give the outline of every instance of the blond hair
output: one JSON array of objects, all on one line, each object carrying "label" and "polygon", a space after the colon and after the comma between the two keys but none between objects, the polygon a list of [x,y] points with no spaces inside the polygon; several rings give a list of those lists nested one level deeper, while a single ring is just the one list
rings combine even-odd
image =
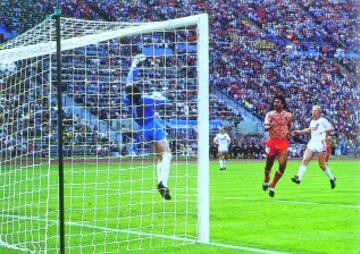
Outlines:
[{"label": "blond hair", "polygon": [[312,110],[318,110],[320,113],[322,111],[321,107],[318,105],[313,105]]}]

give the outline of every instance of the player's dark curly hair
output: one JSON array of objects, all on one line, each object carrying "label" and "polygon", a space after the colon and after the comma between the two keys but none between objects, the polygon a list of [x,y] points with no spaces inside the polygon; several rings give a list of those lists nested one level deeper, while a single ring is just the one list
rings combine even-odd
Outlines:
[{"label": "player's dark curly hair", "polygon": [[127,97],[132,103],[136,103],[141,101],[141,92],[142,92],[140,87],[135,85],[127,85],[125,88],[125,92]]},{"label": "player's dark curly hair", "polygon": [[285,96],[281,94],[276,94],[278,95],[275,95],[271,103],[271,104],[270,108],[273,109],[274,109],[274,104],[275,100],[280,100],[282,103],[285,110],[287,108],[286,99],[285,101]]}]

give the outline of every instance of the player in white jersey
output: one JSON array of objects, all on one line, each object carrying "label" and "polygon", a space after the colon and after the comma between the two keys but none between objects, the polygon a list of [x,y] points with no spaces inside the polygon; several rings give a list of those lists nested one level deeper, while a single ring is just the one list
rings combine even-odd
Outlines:
[{"label": "player in white jersey", "polygon": [[220,170],[226,170],[226,162],[228,150],[231,140],[229,136],[225,131],[225,128],[223,127],[220,128],[220,133],[217,134],[214,139],[213,142],[218,145],[218,155],[220,166]]},{"label": "player in white jersey", "polygon": [[334,129],[330,122],[326,119],[321,116],[321,107],[316,105],[312,107],[312,115],[313,119],[311,120],[309,128],[306,128],[302,130],[295,130],[293,134],[300,134],[311,133],[311,138],[304,153],[302,163],[298,170],[297,175],[290,179],[296,184],[300,184],[302,178],[307,169],[308,164],[316,152],[318,155],[318,159],[320,167],[329,178],[330,182],[331,188],[334,189],[336,185],[336,178],[332,174],[330,169],[327,164],[326,160],[327,156],[326,145],[326,137],[328,133],[334,130]]}]

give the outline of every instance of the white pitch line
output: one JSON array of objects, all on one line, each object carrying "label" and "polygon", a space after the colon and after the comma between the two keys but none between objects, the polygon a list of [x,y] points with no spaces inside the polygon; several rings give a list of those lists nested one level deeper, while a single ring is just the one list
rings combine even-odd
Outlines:
[{"label": "white pitch line", "polygon": [[[269,250],[257,248],[234,245],[215,242],[204,243],[200,243],[193,239],[181,237],[167,235],[142,232],[130,230],[124,230],[105,227],[99,226],[87,225],[82,223],[70,222],[65,222],[65,226],[66,225],[91,229],[98,229],[107,232],[124,233],[136,235],[155,237],[167,239],[180,241],[192,243],[197,243],[217,247],[231,249],[241,250],[250,252],[254,253],[269,254],[287,254],[289,253]],[[46,220],[42,218],[38,217],[32,217],[15,215],[1,214],[2,217],[17,219],[30,220],[45,222]],[[49,220],[50,223],[58,224],[58,221],[53,220]]]},{"label": "white pitch line", "polygon": [[[360,209],[360,205],[348,205],[344,204],[328,203],[313,202],[303,201],[297,201],[272,199],[272,202],[279,203],[299,204],[302,205],[317,205],[322,206],[320,205],[329,206],[354,209]],[[215,197],[215,199],[228,200],[240,200],[259,201],[264,201],[261,199],[259,199],[247,197],[235,197],[227,196],[229,197],[224,196],[226,197]]]},{"label": "white pitch line", "polygon": [[219,243],[215,242],[211,242],[206,244],[207,245],[219,247],[231,249],[241,250],[255,253],[270,254],[288,254],[285,252],[281,252],[268,250],[256,248],[239,246],[238,245],[234,245]]},{"label": "white pitch line", "polygon": [[17,245],[13,244],[6,243],[5,241],[1,240],[1,237],[0,240],[0,247],[3,247],[9,249],[18,250],[23,252],[25,251],[29,253],[35,253],[35,251],[33,251],[25,247],[18,247]]}]

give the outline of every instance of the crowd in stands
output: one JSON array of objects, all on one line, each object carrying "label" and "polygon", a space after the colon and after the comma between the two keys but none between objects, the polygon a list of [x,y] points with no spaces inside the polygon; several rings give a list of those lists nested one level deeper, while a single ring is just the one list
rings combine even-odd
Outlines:
[{"label": "crowd in stands", "polygon": [[[265,154],[265,149],[263,137],[259,136],[241,135],[242,136],[237,136],[232,139],[229,149],[228,157],[232,159],[260,159],[264,158]],[[216,144],[212,143],[210,145],[210,158],[217,158],[218,148]]]},{"label": "crowd in stands", "polygon": [[[236,133],[231,133],[232,138],[231,143],[229,146],[228,158],[233,159],[261,159],[266,157],[265,148],[265,142],[264,138],[260,135],[247,135],[241,134],[233,135]],[[339,138],[333,138],[331,144],[331,156],[338,156],[352,154],[358,156],[360,155],[359,148],[354,148],[348,141],[344,135]],[[291,143],[288,149],[288,158],[302,158],[307,144],[299,144]],[[209,147],[210,157],[214,159],[218,157],[218,146],[214,143],[210,143],[210,149]],[[213,134],[211,137],[213,138]]]},{"label": "crowd in stands", "polygon": [[[4,80],[0,80],[0,149],[2,158],[8,159],[16,155],[20,156],[27,152],[34,154],[34,156],[42,156],[49,152],[42,149],[43,144],[49,144],[50,134],[43,137],[43,133],[48,133],[51,127],[50,119],[51,115],[50,107],[54,106],[50,104],[48,97],[43,97],[43,92],[49,94],[49,88],[47,85],[40,83],[35,86],[36,79],[26,79],[20,84],[7,87]],[[21,71],[21,75],[30,75],[33,71],[30,66]]]},{"label": "crowd in stands", "polygon": [[[13,83],[11,87],[7,87],[4,80],[0,80],[0,155],[4,161],[9,162],[12,157],[16,157],[20,158],[26,154],[34,157],[46,157],[50,153],[57,154],[57,109],[55,96],[51,95],[49,83],[37,76],[37,70],[30,65],[28,65],[20,71],[22,76],[32,77],[21,82]],[[68,108],[63,111],[64,118],[63,125],[64,138],[63,136],[65,155],[83,154],[85,146],[89,153],[95,153],[95,144],[109,144],[109,136],[89,126],[87,122],[81,119]]]},{"label": "crowd in stands", "polygon": [[[128,119],[130,116],[123,102],[124,96],[124,89],[132,60],[134,56],[142,52],[140,47],[129,50],[129,45],[124,42],[113,42],[109,48],[107,43],[100,44],[95,48],[87,47],[65,57],[63,61],[64,67],[63,77],[67,95],[73,97],[75,102],[85,106],[93,114],[104,120],[111,120]],[[164,96],[168,103],[156,108],[161,118],[166,119],[173,118],[195,120],[197,116],[197,99],[198,93],[196,79],[196,62],[195,51],[186,51],[182,49],[171,48],[178,53],[165,58],[161,56],[149,56],[137,68],[137,78],[131,82],[141,87],[146,96]],[[236,122],[241,121],[241,115],[235,112],[222,101],[217,100],[213,95],[209,100],[212,106],[210,110],[211,119],[216,119]],[[165,38],[141,38],[147,43],[141,42],[143,47],[166,44]]]},{"label": "crowd in stands", "polygon": [[[335,137],[336,143],[346,148],[342,150],[342,155],[359,148],[359,89],[356,84],[359,73],[359,35],[356,31],[359,25],[358,8],[357,1],[289,0],[204,1],[198,0],[176,0],[166,1],[160,0],[138,1],[91,0],[60,1],[64,16],[88,19],[134,22],[163,20],[205,12],[209,13],[210,23],[210,80],[212,89],[217,89],[229,95],[242,106],[262,118],[268,110],[272,95],[279,93],[285,94],[288,104],[288,110],[295,114],[294,128],[303,128],[308,126],[310,119],[310,109],[313,104],[319,104],[324,110],[324,114],[336,128]],[[57,1],[27,1],[18,6],[11,1],[2,1],[2,9],[0,17],[9,33],[20,33],[31,27],[52,12]],[[220,112],[222,118],[239,117],[222,105],[217,105],[220,111],[211,109],[212,113]],[[69,83],[67,88],[70,93],[82,92],[86,84]],[[100,103],[90,96],[88,101],[78,94],[77,101],[91,107]],[[87,89],[100,89],[97,80],[87,80]],[[94,107],[94,113],[100,115],[102,119],[114,118],[102,112],[95,112],[98,108]],[[38,14],[30,16],[36,3]],[[171,110],[175,114],[185,114],[185,107],[182,112]],[[112,102],[104,99],[101,105]],[[96,88],[92,88],[91,81],[94,82]],[[126,72],[118,75],[125,76]],[[214,100],[211,105],[216,105]],[[171,91],[167,95],[171,97]]]},{"label": "crowd in stands", "polygon": [[316,24],[318,24],[324,27],[328,35],[334,38],[334,40],[346,46],[345,47],[359,52],[359,34],[356,32],[359,26],[358,7],[356,1],[352,0],[349,1],[345,0],[331,1],[319,0],[301,0],[301,6],[309,12],[315,19]]}]

